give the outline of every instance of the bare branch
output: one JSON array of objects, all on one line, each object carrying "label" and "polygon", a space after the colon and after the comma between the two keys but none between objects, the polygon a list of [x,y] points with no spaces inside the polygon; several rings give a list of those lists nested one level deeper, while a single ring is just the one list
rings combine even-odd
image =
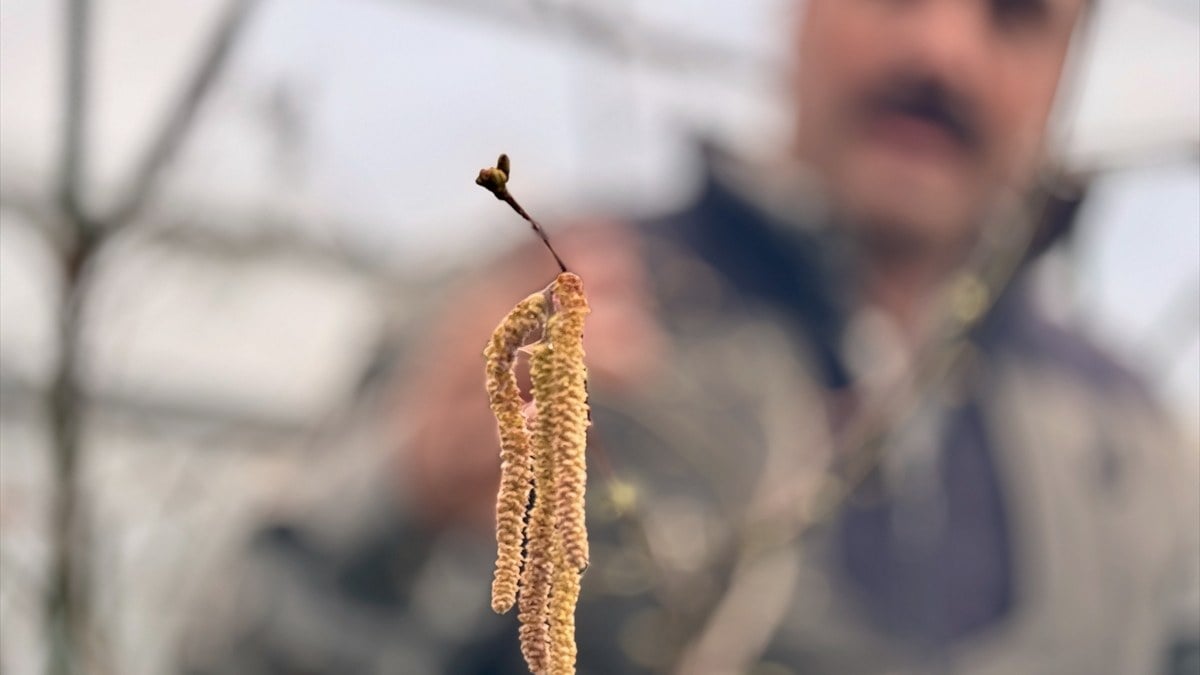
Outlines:
[{"label": "bare branch", "polygon": [[81,192],[85,177],[88,100],[86,64],[90,44],[89,27],[90,10],[88,0],[68,0],[66,16],[65,47],[65,62],[63,127],[58,192],[59,199],[70,221],[81,224],[87,221],[83,213]]},{"label": "bare branch", "polygon": [[104,221],[114,228],[135,218],[140,212],[152,193],[162,172],[183,145],[192,129],[198,112],[226,67],[230,56],[252,10],[259,4],[259,0],[232,0],[226,8],[197,65],[175,104],[171,108],[158,132],[153,136],[147,151],[135,169],[129,191],[125,197]]}]

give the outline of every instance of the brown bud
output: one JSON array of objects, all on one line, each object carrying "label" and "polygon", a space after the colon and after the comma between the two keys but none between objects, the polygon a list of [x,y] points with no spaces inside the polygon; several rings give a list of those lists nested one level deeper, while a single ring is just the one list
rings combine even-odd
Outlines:
[{"label": "brown bud", "polygon": [[507,174],[503,171],[494,167],[489,167],[480,170],[475,182],[491,192],[499,199],[503,199],[503,196],[506,192]]}]

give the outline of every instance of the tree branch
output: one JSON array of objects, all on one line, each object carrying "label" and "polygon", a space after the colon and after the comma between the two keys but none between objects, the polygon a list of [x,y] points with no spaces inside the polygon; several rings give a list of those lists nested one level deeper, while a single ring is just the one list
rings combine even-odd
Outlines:
[{"label": "tree branch", "polygon": [[157,132],[152,138],[147,151],[135,169],[128,193],[104,220],[110,227],[117,227],[137,217],[150,197],[164,168],[171,162],[190,134],[199,110],[224,71],[230,56],[251,12],[261,0],[231,0],[218,22],[217,26],[194,71]]}]

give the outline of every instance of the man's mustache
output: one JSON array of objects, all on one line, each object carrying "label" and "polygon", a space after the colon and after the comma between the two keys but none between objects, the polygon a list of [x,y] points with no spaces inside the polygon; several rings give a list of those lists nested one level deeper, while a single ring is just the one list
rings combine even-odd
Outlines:
[{"label": "man's mustache", "polygon": [[891,75],[864,97],[861,108],[868,119],[894,114],[899,114],[918,118],[937,125],[948,133],[965,148],[971,151],[978,150],[984,140],[975,104],[966,97],[953,90],[935,78],[909,74]]}]

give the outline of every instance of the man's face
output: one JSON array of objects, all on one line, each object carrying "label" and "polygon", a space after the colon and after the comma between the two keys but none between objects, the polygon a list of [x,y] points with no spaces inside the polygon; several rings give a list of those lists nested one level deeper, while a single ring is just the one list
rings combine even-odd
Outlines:
[{"label": "man's face", "polygon": [[797,92],[799,107],[798,150],[826,185],[836,212],[869,236],[903,246],[944,247],[967,239],[988,209],[1008,190],[1025,191],[1034,173],[1052,103],[1073,30],[1087,0],[809,0],[798,40]]}]

